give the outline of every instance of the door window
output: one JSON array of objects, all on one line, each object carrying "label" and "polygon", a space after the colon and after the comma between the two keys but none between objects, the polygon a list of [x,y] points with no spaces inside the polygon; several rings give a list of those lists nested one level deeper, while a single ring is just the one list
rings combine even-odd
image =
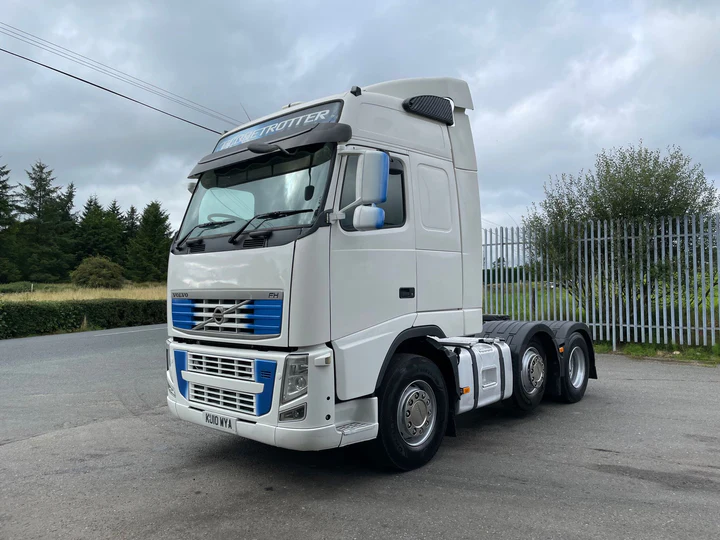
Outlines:
[{"label": "door window", "polygon": [[[402,163],[398,160],[391,158],[386,201],[377,205],[385,211],[385,220],[383,228],[401,227],[405,222],[404,175]],[[346,163],[343,188],[342,189],[339,208],[343,208],[355,200],[356,176],[358,160],[358,156],[354,155],[348,157]],[[345,217],[340,222],[343,229],[349,231],[357,230],[353,227],[353,218],[355,207],[346,213]]]}]

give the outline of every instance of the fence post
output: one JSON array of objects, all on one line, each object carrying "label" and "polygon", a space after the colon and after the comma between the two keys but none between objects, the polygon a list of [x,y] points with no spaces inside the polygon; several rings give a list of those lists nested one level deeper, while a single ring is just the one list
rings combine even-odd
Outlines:
[{"label": "fence post", "polygon": [[705,217],[702,213],[699,218],[700,224],[699,223],[700,231],[700,263],[702,298],[702,336],[703,346],[707,346],[707,302],[706,293],[705,270],[705,255],[704,251],[705,247],[705,234],[704,229]]},{"label": "fence post", "polygon": [[[616,286],[615,279],[615,254],[614,247],[615,249],[614,234],[614,223],[612,219],[610,221],[610,245],[611,271],[609,275],[609,281],[612,287],[610,293],[610,297],[612,300],[612,323],[610,328],[613,352],[617,350],[617,327],[616,310],[617,296],[615,293]],[[619,287],[619,280],[617,284]]]}]

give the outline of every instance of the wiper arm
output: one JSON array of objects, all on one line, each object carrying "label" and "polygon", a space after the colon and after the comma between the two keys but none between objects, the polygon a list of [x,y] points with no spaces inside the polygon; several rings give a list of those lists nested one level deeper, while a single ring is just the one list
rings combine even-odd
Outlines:
[{"label": "wiper arm", "polygon": [[235,223],[235,220],[224,220],[226,221],[212,222],[207,222],[198,224],[191,228],[189,232],[176,244],[176,249],[182,249],[183,244],[187,241],[191,234],[197,229],[210,229],[219,227]]},{"label": "wiper arm", "polygon": [[276,211],[258,214],[254,216],[248,221],[235,233],[230,238],[228,242],[234,244],[239,237],[252,222],[257,219],[262,219],[264,220],[255,227],[256,230],[260,225],[266,221],[308,212],[313,212],[313,209],[298,209],[294,210],[290,210]]}]

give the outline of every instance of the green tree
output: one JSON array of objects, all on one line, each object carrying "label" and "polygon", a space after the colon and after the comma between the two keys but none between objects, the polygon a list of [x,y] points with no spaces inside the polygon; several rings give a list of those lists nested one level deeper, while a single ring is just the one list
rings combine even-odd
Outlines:
[{"label": "green tree", "polygon": [[106,241],[104,227],[104,223],[105,213],[95,194],[89,196],[84,205],[79,217],[78,246],[78,254],[83,259],[87,257],[95,256],[106,255]]},{"label": "green tree", "polygon": [[71,183],[63,193],[61,186],[56,186],[52,170],[39,159],[27,173],[28,185],[20,185],[18,209],[24,218],[18,229],[18,263],[24,278],[33,281],[50,282],[68,279],[69,271],[74,265],[75,257],[74,248],[75,223],[72,211],[75,189]]},{"label": "green tree", "polygon": [[54,204],[58,199],[62,187],[53,185],[56,179],[52,176],[53,172],[47,165],[38,160],[32,167],[30,171],[25,170],[29,181],[29,185],[20,185],[20,200],[19,209],[35,227],[39,235],[42,230],[42,226],[52,212]]},{"label": "green tree", "polygon": [[538,232],[545,229],[562,226],[566,223],[593,220],[626,219],[648,219],[710,212],[718,208],[718,196],[713,183],[707,179],[701,166],[695,163],[676,146],[669,147],[665,156],[659,149],[651,150],[644,146],[641,141],[639,145],[603,150],[597,155],[594,169],[577,175],[567,174],[557,176],[544,186],[545,199],[537,205],[533,204],[524,222]]},{"label": "green tree", "polygon": [[108,257],[114,262],[121,265],[125,264],[127,253],[127,243],[125,233],[124,215],[116,199],[114,199],[109,206],[105,213],[104,220],[107,246],[106,247]]},{"label": "green tree", "polygon": [[17,222],[17,207],[16,203],[17,197],[14,188],[10,183],[10,171],[6,164],[0,167],[0,283],[5,283],[21,279],[21,275],[18,267],[15,261],[16,250]]},{"label": "green tree", "polygon": [[10,171],[6,165],[0,165],[0,231],[4,230],[14,223],[17,217],[17,207],[16,203],[17,197],[13,187],[10,183]]},{"label": "green tree", "polygon": [[[674,298],[679,298],[681,281],[676,272],[677,265],[654,263],[673,247],[668,234],[669,218],[700,215],[689,220],[678,220],[674,232],[685,236],[684,249],[693,251],[704,244],[706,262],[711,244],[695,236],[695,219],[699,230],[709,230],[711,224],[707,214],[717,211],[719,202],[718,195],[712,181],[707,179],[701,166],[675,146],[668,147],[666,152],[646,148],[641,141],[640,145],[601,151],[596,157],[594,169],[576,175],[563,174],[544,185],[545,199],[537,205],[533,204],[524,220],[525,238],[529,239],[529,251],[526,262],[533,275],[541,275],[540,270],[545,269],[544,279],[558,283],[578,300],[593,286],[593,273],[583,279],[582,268],[593,268],[594,261],[611,260],[616,280],[618,276],[630,276],[639,284],[637,289],[630,287],[619,288],[615,301],[619,313],[643,298],[642,285],[655,282],[666,288],[673,287]],[[658,301],[650,292],[649,302]],[[584,240],[589,236],[595,239],[593,243]],[[599,309],[597,304],[588,309]]]},{"label": "green tree", "polygon": [[169,215],[162,208],[160,202],[154,201],[146,206],[140,219],[136,236],[129,243],[127,268],[129,277],[134,281],[142,282],[149,281],[166,281],[169,252],[171,241],[171,229],[169,221]]},{"label": "green tree", "polygon": [[95,195],[91,195],[86,202],[80,215],[79,230],[79,246],[78,253],[81,258],[101,256],[106,257],[118,264],[122,264],[125,259],[125,250],[123,234],[122,213],[116,200],[112,202],[108,209],[104,210]]},{"label": "green tree", "polygon": [[136,236],[139,225],[139,219],[137,210],[134,205],[131,205],[126,213],[123,217],[124,232],[126,239],[126,243],[129,244],[130,240]]}]

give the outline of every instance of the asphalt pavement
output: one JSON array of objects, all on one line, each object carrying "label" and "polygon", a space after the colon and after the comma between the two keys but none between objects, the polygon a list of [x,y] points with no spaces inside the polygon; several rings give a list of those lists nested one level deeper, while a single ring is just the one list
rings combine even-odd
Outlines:
[{"label": "asphalt pavement", "polygon": [[165,408],[164,326],[156,326],[0,341],[0,539],[51,538],[135,538],[342,539],[346,538],[641,539],[720,539],[720,373],[719,369],[599,356],[599,381],[591,381],[584,400],[572,406],[545,402],[535,413],[519,417],[496,407],[459,416],[459,437],[446,439],[434,460],[422,469],[400,475],[376,470],[366,458],[364,446],[314,453],[299,453],[270,447],[173,419]]}]

